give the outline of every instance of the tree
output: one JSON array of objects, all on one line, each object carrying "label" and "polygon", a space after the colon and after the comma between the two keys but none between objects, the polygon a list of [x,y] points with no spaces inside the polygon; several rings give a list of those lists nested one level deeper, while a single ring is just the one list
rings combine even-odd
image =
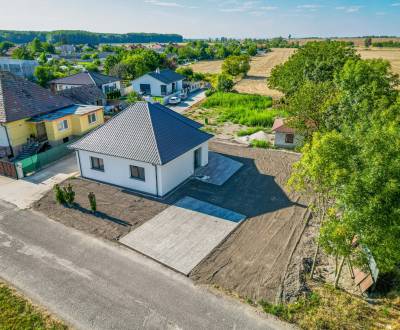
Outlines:
[{"label": "tree", "polygon": [[128,104],[132,104],[142,100],[142,98],[139,94],[134,91],[130,93],[127,96],[126,101]]},{"label": "tree", "polygon": [[188,66],[182,66],[176,70],[176,72],[188,78],[186,79],[192,80],[194,73],[192,68]]},{"label": "tree", "polygon": [[221,73],[223,74],[218,75],[217,82],[217,90],[223,92],[228,92],[232,91],[234,84],[234,82],[231,76],[227,75],[229,74]]},{"label": "tree", "polygon": [[0,54],[4,54],[11,48],[15,46],[15,44],[11,42],[7,41],[2,41],[4,42],[0,42]]},{"label": "tree", "polygon": [[250,69],[250,57],[246,55],[242,55],[238,56],[233,55],[226,58],[222,65],[222,69],[223,73],[228,74],[234,77],[241,76],[239,75],[246,76],[248,72]]},{"label": "tree", "polygon": [[46,87],[49,81],[50,81],[56,78],[53,72],[52,68],[44,65],[39,65],[41,66],[37,66],[34,71],[34,75],[36,79],[41,86]]},{"label": "tree", "polygon": [[43,52],[43,49],[41,41],[37,38],[37,37],[33,39],[31,43],[30,42],[28,47],[33,54],[37,54]]},{"label": "tree", "polygon": [[34,58],[33,54],[30,52],[26,46],[21,46],[17,48],[12,52],[12,58],[16,59],[29,60],[33,60]]},{"label": "tree", "polygon": [[369,48],[372,44],[372,38],[369,37],[364,39],[364,44],[366,48]]},{"label": "tree", "polygon": [[307,80],[318,83],[328,81],[332,81],[336,73],[340,71],[349,59],[355,60],[359,58],[354,49],[342,42],[332,41],[325,41],[323,42],[310,42],[301,48],[284,63],[277,66],[272,70],[271,75],[268,81],[268,85],[272,88],[277,89],[289,96],[297,91]]}]

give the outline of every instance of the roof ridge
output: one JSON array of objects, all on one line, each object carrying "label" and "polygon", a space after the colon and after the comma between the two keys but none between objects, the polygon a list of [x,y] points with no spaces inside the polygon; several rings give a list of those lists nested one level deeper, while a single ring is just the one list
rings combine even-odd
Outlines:
[{"label": "roof ridge", "polygon": [[153,120],[151,114],[150,115],[151,110],[149,106],[151,103],[144,101],[139,101],[141,104],[142,102],[146,104],[147,114],[148,117],[151,125],[151,129],[153,138],[156,145],[156,150],[158,158],[158,161],[161,165],[162,163],[161,157],[159,149],[159,144],[156,137],[156,133],[154,129]]},{"label": "roof ridge", "polygon": [[[175,118],[176,119],[188,126],[194,129],[198,130],[198,128],[197,128],[192,125],[188,124],[188,122],[184,120],[182,120],[183,115],[173,111],[172,109],[167,108],[167,107],[160,104],[153,103],[157,108],[163,111],[168,115]],[[185,117],[184,118],[189,121],[193,121],[194,123],[198,123],[197,122],[189,118]],[[174,114],[173,116],[171,112],[174,112]],[[199,122],[198,124],[202,126]],[[165,110],[166,108],[167,110],[167,111]]]}]

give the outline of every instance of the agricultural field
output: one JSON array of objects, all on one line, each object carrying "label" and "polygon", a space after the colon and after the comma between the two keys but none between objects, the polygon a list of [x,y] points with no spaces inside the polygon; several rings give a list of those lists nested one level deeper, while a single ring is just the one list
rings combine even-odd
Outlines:
[{"label": "agricultural field", "polygon": [[391,63],[392,67],[392,69],[395,73],[400,74],[400,48],[373,48],[367,49],[363,48],[359,48],[358,51],[363,59],[368,59],[381,58],[387,60]]}]

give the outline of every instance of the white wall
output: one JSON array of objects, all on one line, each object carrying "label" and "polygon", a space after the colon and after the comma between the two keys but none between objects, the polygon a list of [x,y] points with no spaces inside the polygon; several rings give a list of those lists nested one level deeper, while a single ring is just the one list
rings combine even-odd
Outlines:
[{"label": "white wall", "polygon": [[286,143],[285,141],[286,133],[276,132],[275,135],[275,140],[274,145],[278,147],[287,148],[293,148],[301,144],[303,140],[303,138],[302,136],[298,134],[294,134],[294,143]]},{"label": "white wall", "polygon": [[103,93],[107,94],[106,90],[106,86],[114,90],[121,90],[121,86],[120,81],[118,81],[114,82],[105,84],[103,84],[101,88],[102,88]]},{"label": "white wall", "polygon": [[7,136],[6,129],[5,127],[0,125],[0,147],[9,147],[9,142]]},{"label": "white wall", "polygon": [[162,196],[166,194],[176,187],[181,183],[194,174],[194,151],[200,147],[203,149],[201,153],[202,157],[201,161],[201,165],[204,166],[208,164],[208,142],[206,142],[201,145],[187,152],[179,157],[168,163],[158,167],[159,191],[159,195]]},{"label": "white wall", "polygon": [[[156,168],[151,164],[105,155],[98,154],[80,150],[79,153],[81,176],[87,178],[97,180],[102,182],[109,183],[119,186],[155,195],[157,194],[156,181]],[[145,168],[145,181],[136,180],[130,177],[130,165],[139,166]],[[104,172],[92,169],[90,158],[91,156],[103,159],[104,165]]]},{"label": "white wall", "polygon": [[[137,78],[136,80],[132,81],[132,86],[134,91],[135,91],[140,94],[140,85],[143,84],[149,84],[151,88],[151,95],[154,96],[164,96],[162,95],[161,94],[161,85],[166,85],[154,78],[146,74],[141,77]],[[182,81],[177,81],[176,84],[177,91],[183,90],[182,89]],[[172,93],[172,84],[167,84],[167,95],[168,95]]]}]

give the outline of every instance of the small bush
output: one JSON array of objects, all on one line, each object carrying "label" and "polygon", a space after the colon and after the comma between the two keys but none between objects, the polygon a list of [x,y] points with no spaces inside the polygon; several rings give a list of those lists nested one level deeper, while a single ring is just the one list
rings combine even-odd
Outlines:
[{"label": "small bush", "polygon": [[65,204],[66,202],[63,189],[57,184],[55,184],[53,188],[54,193],[55,195],[55,199],[57,203],[61,204]]},{"label": "small bush", "polygon": [[252,147],[261,148],[270,148],[271,146],[271,144],[267,141],[263,140],[259,140],[255,139],[251,141],[250,144]]},{"label": "small bush", "polygon": [[237,132],[237,136],[241,137],[242,136],[246,136],[251,135],[260,131],[262,131],[265,129],[262,127],[252,127],[250,128],[246,128],[248,129],[240,130],[241,131]]},{"label": "small bush", "polygon": [[207,89],[205,93],[206,97],[209,97],[215,93],[216,92],[212,89]]},{"label": "small bush", "polygon": [[97,210],[97,206],[96,197],[94,193],[92,192],[91,191],[88,195],[89,202],[90,206],[92,212],[95,213]]},{"label": "small bush", "polygon": [[75,197],[75,193],[71,184],[68,184],[66,188],[65,186],[63,189],[64,199],[66,203],[70,206],[73,204]]}]

